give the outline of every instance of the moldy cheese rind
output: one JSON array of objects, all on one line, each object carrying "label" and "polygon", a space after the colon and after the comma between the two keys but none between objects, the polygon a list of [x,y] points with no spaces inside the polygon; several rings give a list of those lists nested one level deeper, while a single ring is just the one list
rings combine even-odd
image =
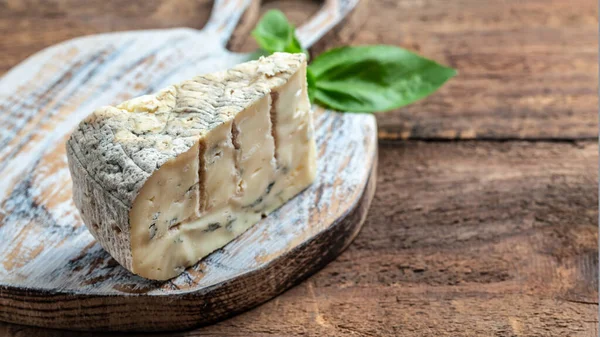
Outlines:
[{"label": "moldy cheese rind", "polygon": [[311,112],[306,89],[306,60],[303,54],[276,53],[268,57],[238,65],[227,71],[204,75],[166,88],[154,95],[141,96],[114,106],[101,107],[80,123],[67,142],[67,153],[73,184],[73,198],[88,229],[107,251],[125,268],[143,277],[159,280],[172,278],[213,251],[222,247],[308,186],[314,179],[316,167],[316,154]]}]

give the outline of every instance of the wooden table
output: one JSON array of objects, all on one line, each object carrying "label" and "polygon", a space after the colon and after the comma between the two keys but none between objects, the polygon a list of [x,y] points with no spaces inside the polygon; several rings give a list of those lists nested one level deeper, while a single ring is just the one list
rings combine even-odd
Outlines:
[{"label": "wooden table", "polygon": [[[586,0],[514,0],[492,1],[470,0],[369,0],[357,20],[365,19],[360,29],[340,30],[321,43],[314,52],[336,45],[385,43],[402,46],[459,69],[459,76],[432,97],[409,107],[378,116],[380,135],[378,188],[364,229],[347,251],[315,276],[262,306],[219,324],[176,335],[181,336],[217,335],[464,336],[598,336],[598,227],[597,2]],[[0,0],[0,74],[43,47],[80,35],[119,30],[185,26],[200,28],[208,17],[211,0],[160,0],[128,2],[108,0],[80,1],[71,0],[33,1]],[[261,10],[275,7],[283,9],[293,22],[300,23],[317,10],[319,2],[285,0],[264,3]],[[87,333],[57,331],[0,323],[0,336],[91,336]],[[230,41],[233,50],[251,50],[255,47],[244,33]],[[252,26],[256,17],[246,17],[241,25]]]}]

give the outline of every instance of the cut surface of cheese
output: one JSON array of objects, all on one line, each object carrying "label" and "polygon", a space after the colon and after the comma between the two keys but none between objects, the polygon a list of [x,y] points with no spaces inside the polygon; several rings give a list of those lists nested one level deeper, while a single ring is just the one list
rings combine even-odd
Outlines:
[{"label": "cut surface of cheese", "polygon": [[67,142],[67,153],[73,184],[73,198],[87,227],[104,248],[123,266],[134,273],[150,279],[165,280],[178,275],[204,257],[227,244],[261,219],[307,187],[315,179],[316,155],[312,116],[306,85],[306,60],[303,54],[276,53],[268,57],[238,65],[227,71],[204,75],[164,89],[154,95],[141,96],[114,106],[101,107],[79,124]]}]

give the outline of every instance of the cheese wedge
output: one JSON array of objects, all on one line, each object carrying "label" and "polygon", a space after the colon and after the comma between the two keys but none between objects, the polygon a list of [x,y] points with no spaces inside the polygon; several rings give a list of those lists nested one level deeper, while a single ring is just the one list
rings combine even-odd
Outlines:
[{"label": "cheese wedge", "polygon": [[227,71],[204,75],[164,89],[154,95],[146,95],[119,104],[98,109],[80,123],[67,142],[67,155],[73,183],[73,198],[88,229],[101,244],[119,263],[132,272],[149,279],[164,280],[174,277],[212,252],[222,247],[308,186],[315,179],[316,155],[312,116],[306,85],[306,60],[303,54],[276,53],[268,57],[238,65]]}]

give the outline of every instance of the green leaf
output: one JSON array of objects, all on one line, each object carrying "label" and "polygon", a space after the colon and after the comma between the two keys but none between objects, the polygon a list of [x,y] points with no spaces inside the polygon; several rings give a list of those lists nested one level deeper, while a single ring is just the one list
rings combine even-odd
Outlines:
[{"label": "green leaf", "polygon": [[269,10],[261,19],[254,30],[252,31],[252,35],[262,49],[270,54],[276,52],[299,53],[307,53],[301,46],[295,35],[295,28],[287,19],[285,15],[280,10]]},{"label": "green leaf", "polygon": [[315,77],[309,67],[308,69],[307,67],[307,90],[310,102],[313,103],[314,101],[314,97],[316,89],[316,81]]},{"label": "green leaf", "polygon": [[375,112],[392,110],[412,103],[433,93],[449,79],[456,75],[456,70],[440,65],[435,62],[398,47],[382,45],[373,46],[343,47],[330,50],[317,57],[309,67],[310,71],[314,77],[315,87],[313,95],[316,102],[329,108],[341,111],[360,112]]}]

